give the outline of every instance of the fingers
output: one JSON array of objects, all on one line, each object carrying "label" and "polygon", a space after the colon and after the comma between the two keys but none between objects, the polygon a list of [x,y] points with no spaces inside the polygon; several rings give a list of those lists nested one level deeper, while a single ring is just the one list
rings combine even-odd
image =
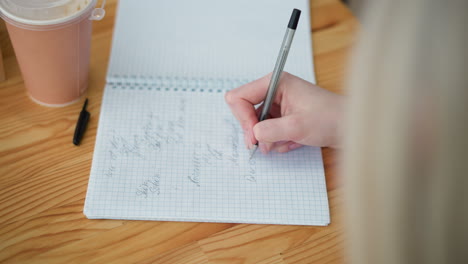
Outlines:
[{"label": "fingers", "polygon": [[269,143],[259,142],[259,145],[258,146],[260,150],[263,154],[267,154],[270,150],[272,147],[273,143]]},{"label": "fingers", "polygon": [[275,143],[273,149],[271,149],[279,153],[285,153],[299,148],[303,146],[302,144],[297,143],[290,141],[286,141],[288,142],[283,142]]},{"label": "fingers", "polygon": [[269,119],[263,121],[256,124],[253,129],[255,138],[259,141],[259,147],[261,152],[265,154],[269,152],[273,149],[275,149],[279,152],[286,152],[293,149],[299,148],[301,145],[293,143],[298,138],[300,129],[299,123],[296,117],[292,116],[285,116],[285,117]]},{"label": "fingers", "polygon": [[275,151],[279,153],[284,153],[303,147],[303,145],[292,141],[279,141],[281,142],[271,143],[265,143],[261,142],[259,143],[259,147],[260,151],[264,154],[266,154],[271,151]]},{"label": "fingers", "polygon": [[267,92],[269,83],[271,78],[271,74],[263,76],[263,77],[241,86],[228,92],[226,100],[230,105],[230,99],[242,99],[247,101],[254,105],[258,104],[264,101],[266,92]]},{"label": "fingers", "polygon": [[246,144],[250,148],[253,144],[257,142],[253,134],[252,128],[258,121],[258,115],[255,109],[254,105],[261,103],[264,99],[271,77],[271,73],[259,79],[227,92],[225,96],[225,99],[236,119],[240,122],[241,126],[244,131]]},{"label": "fingers", "polygon": [[266,143],[260,142],[259,145],[260,149],[262,152],[262,153],[266,154],[271,151],[274,150],[279,152],[278,149],[280,149],[280,150],[292,142],[288,141],[279,141],[281,142],[270,143]]},{"label": "fingers", "polygon": [[255,138],[260,142],[267,143],[272,143],[280,141],[293,141],[297,142],[299,138],[301,129],[300,123],[295,116],[285,116],[285,117],[269,119],[263,121],[256,124],[253,129]]},{"label": "fingers", "polygon": [[263,101],[271,78],[271,74],[232,90],[226,93],[225,99],[234,115],[239,122],[244,132],[244,140],[247,148],[252,148],[253,144],[259,142],[259,147],[262,152],[266,153],[270,151],[276,146],[273,144],[279,140],[290,140],[291,135],[294,135],[294,128],[288,127],[289,118],[280,118],[282,113],[281,108],[281,84],[290,77],[288,73],[283,73],[282,81],[278,90],[277,95],[270,110],[269,118],[274,118],[262,122],[258,127],[258,131],[254,132],[254,127],[258,122],[258,118],[261,108],[255,110],[255,106]]},{"label": "fingers", "polygon": [[[273,118],[281,117],[281,108],[279,104],[273,103],[271,106],[269,114],[267,115],[267,119],[272,118]],[[263,103],[261,106],[256,109],[256,113],[257,117],[259,117],[263,109],[264,105]]]}]

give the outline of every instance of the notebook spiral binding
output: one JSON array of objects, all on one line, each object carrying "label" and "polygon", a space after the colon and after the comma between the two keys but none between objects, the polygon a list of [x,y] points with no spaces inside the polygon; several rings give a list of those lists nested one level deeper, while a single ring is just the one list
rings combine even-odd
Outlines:
[{"label": "notebook spiral binding", "polygon": [[246,79],[211,78],[197,78],[175,77],[147,76],[124,75],[112,74],[107,81],[108,85],[114,89],[145,90],[168,91],[181,91],[198,92],[221,93],[240,86],[251,81]]}]

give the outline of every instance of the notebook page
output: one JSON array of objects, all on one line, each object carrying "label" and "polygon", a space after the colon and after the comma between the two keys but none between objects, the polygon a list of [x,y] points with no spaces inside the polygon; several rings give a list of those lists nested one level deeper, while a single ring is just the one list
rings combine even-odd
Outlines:
[{"label": "notebook page", "polygon": [[111,82],[119,82],[120,78],[135,79],[157,77],[180,78],[202,78],[244,80],[246,82],[256,79],[272,71],[283,39],[292,10],[296,8],[303,10],[289,55],[285,70],[307,80],[315,83],[312,59],[311,33],[308,0],[238,0],[234,1],[206,0],[188,0],[166,1],[142,0],[136,1],[120,0],[107,79]]},{"label": "notebook page", "polygon": [[[305,147],[285,154],[256,155],[253,160],[249,160],[249,153],[245,148],[241,129],[224,102],[224,90],[216,83],[205,83],[193,88],[182,85],[177,87],[142,85],[126,85],[110,84],[106,87],[99,124],[93,162],[84,212],[88,218],[216,222],[310,225],[327,225],[330,221],[326,188],[320,148]],[[237,87],[238,83],[224,83],[224,87]]]},{"label": "notebook page", "polygon": [[302,9],[303,13],[285,70],[314,82],[311,54],[309,19],[307,1],[250,1],[242,0],[231,3],[211,0],[193,1],[136,1],[120,0],[111,58],[99,123],[96,143],[84,212],[88,218],[191,221],[316,225],[327,225],[330,220],[321,153],[319,148],[303,148],[287,154],[256,155],[253,161],[248,160],[249,153],[244,147],[242,132],[223,99],[225,91],[239,86],[272,70],[292,7]]}]

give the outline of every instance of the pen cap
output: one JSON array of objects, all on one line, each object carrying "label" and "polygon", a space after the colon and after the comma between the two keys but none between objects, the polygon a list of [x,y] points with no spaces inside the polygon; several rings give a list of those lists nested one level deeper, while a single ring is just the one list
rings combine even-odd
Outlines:
[{"label": "pen cap", "polygon": [[299,20],[301,14],[301,10],[295,9],[294,9],[291,16],[288,26],[288,28],[295,30],[296,30]]}]

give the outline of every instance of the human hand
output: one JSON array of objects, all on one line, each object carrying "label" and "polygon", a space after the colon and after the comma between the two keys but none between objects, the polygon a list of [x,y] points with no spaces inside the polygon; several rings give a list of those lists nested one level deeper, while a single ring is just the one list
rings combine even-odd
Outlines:
[{"label": "human hand", "polygon": [[234,115],[239,121],[244,132],[246,146],[250,149],[258,140],[260,150],[264,153],[274,150],[281,152],[287,152],[305,145],[316,146],[338,147],[340,143],[340,131],[344,101],[343,97],[321,88],[284,71],[281,77],[270,113],[270,118],[258,123],[258,114],[261,110],[253,107],[263,101],[271,78],[271,74],[232,90],[226,93],[225,99]]}]

